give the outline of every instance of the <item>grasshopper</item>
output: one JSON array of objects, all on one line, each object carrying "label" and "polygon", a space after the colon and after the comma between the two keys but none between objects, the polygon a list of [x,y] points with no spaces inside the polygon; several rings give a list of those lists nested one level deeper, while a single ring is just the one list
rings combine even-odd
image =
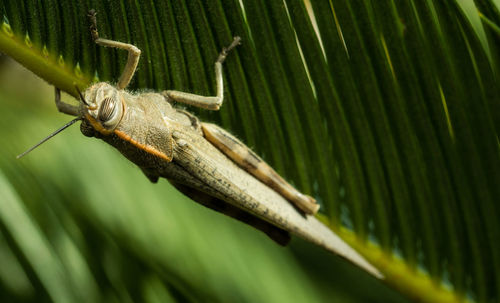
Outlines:
[{"label": "grasshopper", "polygon": [[320,208],[313,198],[300,192],[288,183],[266,163],[235,137],[217,125],[202,122],[192,114],[175,106],[176,102],[211,110],[219,110],[224,100],[222,65],[230,51],[240,44],[240,38],[236,37],[228,47],[223,49],[215,63],[215,72],[217,96],[207,97],[168,89],[160,93],[146,93],[134,94],[125,90],[135,73],[141,52],[135,45],[99,38],[95,11],[91,10],[89,14],[91,35],[95,43],[102,46],[128,50],[128,60],[116,86],[103,82],[91,85],[83,93],[75,86],[80,98],[78,106],[62,102],[59,88],[55,88],[55,103],[60,112],[78,117],[18,157],[22,156],[75,122],[81,120],[81,132],[86,136],[101,139],[113,146],[140,168],[150,181],[156,183],[160,177],[165,178],[179,190],[196,202],[248,224],[262,231],[279,244],[286,245],[290,239],[290,233],[294,234],[344,257],[378,277],[382,277],[381,273],[313,216]]}]

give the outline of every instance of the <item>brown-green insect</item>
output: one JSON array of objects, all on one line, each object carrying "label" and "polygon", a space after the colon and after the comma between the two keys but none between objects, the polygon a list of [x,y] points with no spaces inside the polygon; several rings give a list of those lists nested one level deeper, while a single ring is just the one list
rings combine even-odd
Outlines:
[{"label": "brown-green insect", "polygon": [[129,55],[125,68],[116,86],[103,82],[94,84],[81,93],[79,107],[64,103],[60,100],[60,92],[56,87],[56,104],[59,111],[78,117],[20,156],[26,153],[75,122],[81,120],[81,130],[84,135],[101,139],[115,147],[126,157],[137,165],[152,182],[157,182],[160,176],[168,179],[175,187],[195,201],[246,223],[262,231],[279,244],[285,245],[289,242],[291,233],[308,240],[348,259],[376,276],[381,277],[380,273],[313,216],[320,208],[313,198],[301,193],[279,176],[274,170],[231,134],[216,125],[199,121],[195,116],[184,110],[175,107],[174,103],[182,103],[210,110],[218,110],[223,102],[223,88],[222,65],[229,51],[241,43],[237,36],[228,47],[223,49],[215,63],[217,96],[208,97],[172,90],[156,93],[133,94],[125,90],[134,75],[141,51],[133,45],[100,38],[97,31],[95,11],[89,13],[93,40],[99,45],[127,50]]}]

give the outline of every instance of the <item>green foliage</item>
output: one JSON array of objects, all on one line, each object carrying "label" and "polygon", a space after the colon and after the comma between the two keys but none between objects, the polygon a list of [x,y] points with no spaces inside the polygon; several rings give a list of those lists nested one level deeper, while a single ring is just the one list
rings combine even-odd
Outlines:
[{"label": "green foliage", "polygon": [[[97,9],[100,36],[136,44],[143,53],[133,89],[174,89],[209,95],[214,92],[213,63],[219,50],[238,34],[244,43],[226,62],[227,99],[220,113],[198,113],[231,129],[298,187],[318,199],[332,227],[384,272],[388,282],[411,298],[427,301],[458,301],[464,298],[485,302],[500,299],[500,207],[500,150],[498,137],[500,119],[498,7],[493,1],[466,0],[441,2],[425,1],[312,1],[313,23],[305,7],[309,2],[242,0],[244,11],[236,0],[204,1],[2,1],[0,9],[6,20],[0,32],[0,48],[43,78],[73,94],[72,83],[88,83],[95,77],[105,81],[116,81],[126,60],[126,53],[96,46],[91,40],[85,15],[89,8]],[[260,301],[321,299],[326,289],[317,290],[292,257],[239,225],[180,202],[182,198],[165,184],[151,186],[135,171],[114,153],[94,143],[96,150],[76,134],[74,138],[53,142],[50,151],[13,165],[14,143],[2,152],[0,191],[8,202],[2,202],[0,223],[6,255],[17,261],[17,293],[44,293],[53,300],[82,299],[82,293],[103,299],[200,300],[206,296],[217,301]],[[8,107],[13,113],[20,106],[29,106],[29,113],[1,122],[13,142],[20,136],[14,126],[42,117],[34,103],[19,104]],[[231,250],[234,259],[224,266],[224,254]],[[317,260],[327,265],[335,259],[325,257]],[[204,222],[197,225],[189,221],[197,216]],[[231,229],[206,229],[220,224]],[[385,291],[381,296],[386,301],[393,297]],[[284,284],[295,291],[286,293]],[[25,190],[24,183],[37,190]],[[295,252],[304,259],[308,253]],[[235,229],[246,237],[235,236]],[[205,243],[217,238],[218,244]]]}]

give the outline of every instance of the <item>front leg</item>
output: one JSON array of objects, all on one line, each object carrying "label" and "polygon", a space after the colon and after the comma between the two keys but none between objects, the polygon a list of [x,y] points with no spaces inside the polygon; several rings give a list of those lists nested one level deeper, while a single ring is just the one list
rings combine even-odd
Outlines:
[{"label": "front leg", "polygon": [[116,86],[120,90],[126,88],[130,82],[132,78],[135,73],[139,60],[141,52],[137,47],[131,44],[100,38],[97,29],[96,11],[92,9],[88,14],[91,24],[90,28],[93,40],[97,44],[107,47],[112,47],[127,50],[128,52],[128,57],[126,65],[122,73]]},{"label": "front leg", "polygon": [[246,146],[232,135],[216,125],[208,123],[201,123],[202,128],[205,138],[220,150],[233,161],[259,180],[273,189],[307,214],[316,214],[320,207],[313,198],[300,192],[287,182],[272,168]]},{"label": "front leg", "polygon": [[241,37],[234,37],[233,41],[228,47],[223,49],[218,58],[215,64],[216,81],[217,89],[217,96],[213,97],[202,96],[194,94],[179,91],[171,90],[164,91],[163,94],[170,100],[191,105],[210,110],[219,110],[219,109],[223,102],[223,95],[224,91],[222,71],[222,65],[229,51],[239,45],[241,41]]},{"label": "front leg", "polygon": [[70,115],[75,116],[79,116],[79,110],[77,106],[72,105],[65,103],[61,101],[61,93],[59,88],[55,87],[55,100],[56,106],[60,112]]}]

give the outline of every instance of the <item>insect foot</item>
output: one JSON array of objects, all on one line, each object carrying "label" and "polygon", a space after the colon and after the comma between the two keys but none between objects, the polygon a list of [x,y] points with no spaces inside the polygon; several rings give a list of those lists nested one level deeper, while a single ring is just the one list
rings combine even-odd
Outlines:
[{"label": "insect foot", "polygon": [[227,47],[223,48],[216,62],[223,63],[229,52],[230,51],[237,46],[241,44],[241,39],[238,35],[233,38],[233,42]]},{"label": "insect foot", "polygon": [[90,29],[92,37],[94,41],[98,39],[99,37],[97,29],[97,22],[96,18],[97,12],[96,13],[95,9],[90,9],[87,15],[90,21]]}]

